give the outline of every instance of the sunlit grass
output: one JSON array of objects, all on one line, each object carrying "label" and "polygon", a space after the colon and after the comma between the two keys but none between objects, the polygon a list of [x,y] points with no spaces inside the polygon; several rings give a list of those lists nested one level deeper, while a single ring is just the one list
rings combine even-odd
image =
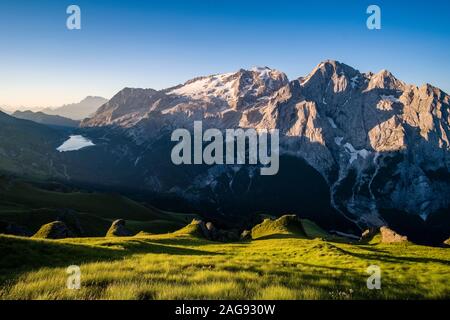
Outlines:
[{"label": "sunlit grass", "polygon": [[[41,240],[4,236],[0,236],[0,253],[2,257],[0,264],[0,299],[366,299],[450,298],[450,249],[425,247],[411,244],[386,245],[373,243],[364,245],[330,242],[318,239],[279,238],[227,244],[211,242],[180,233],[175,234],[120,238],[94,238],[55,240]],[[369,290],[366,286],[367,275],[366,268],[370,265],[378,265],[382,271],[382,290]],[[66,289],[66,268],[73,263],[81,268],[81,290]]]}]

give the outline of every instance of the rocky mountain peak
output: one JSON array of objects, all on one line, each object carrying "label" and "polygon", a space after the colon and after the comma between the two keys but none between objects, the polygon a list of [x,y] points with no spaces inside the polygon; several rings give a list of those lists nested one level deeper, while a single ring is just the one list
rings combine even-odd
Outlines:
[{"label": "rocky mountain peak", "polygon": [[315,77],[318,78],[331,79],[336,76],[340,76],[345,75],[348,77],[352,77],[359,72],[350,66],[347,65],[338,61],[332,60],[327,60],[318,64],[311,72],[306,78],[311,78]]},{"label": "rocky mountain peak", "polygon": [[378,89],[400,90],[404,90],[407,86],[404,82],[397,79],[390,71],[384,69],[379,72],[375,74],[372,74],[369,78],[369,82],[367,86],[367,90]]},{"label": "rocky mountain peak", "polygon": [[364,84],[364,76],[357,70],[343,63],[332,60],[327,60],[318,64],[308,76],[299,78],[298,80],[302,89],[302,94],[309,99],[313,100],[320,101],[338,93],[345,93],[357,89]]}]

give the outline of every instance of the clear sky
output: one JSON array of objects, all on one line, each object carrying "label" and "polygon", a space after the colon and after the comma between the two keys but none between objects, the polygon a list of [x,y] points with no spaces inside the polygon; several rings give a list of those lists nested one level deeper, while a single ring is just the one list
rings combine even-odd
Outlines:
[{"label": "clear sky", "polygon": [[[172,0],[143,1],[137,0],[118,1],[110,0],[0,0],[0,106],[54,106],[78,101],[88,95],[98,95],[110,98],[124,86],[160,89],[181,83],[195,76],[233,71],[254,66],[267,66],[286,72],[290,80],[305,75],[324,59],[334,59],[346,63],[362,71],[376,71],[387,69],[406,82],[419,85],[428,82],[450,93],[450,0],[407,1],[365,0],[316,1],[286,0],[214,0],[208,1]],[[79,5],[82,12],[82,29],[69,31],[66,27],[66,7],[71,4]],[[382,30],[368,30],[366,26],[366,10],[371,3],[381,7]]]}]

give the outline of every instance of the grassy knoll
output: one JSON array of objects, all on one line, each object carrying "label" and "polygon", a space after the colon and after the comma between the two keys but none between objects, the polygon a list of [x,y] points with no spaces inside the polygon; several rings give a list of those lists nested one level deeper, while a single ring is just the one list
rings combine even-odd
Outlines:
[{"label": "grassy knoll", "polygon": [[300,219],[294,215],[286,215],[274,220],[266,219],[261,223],[252,228],[251,233],[252,239],[260,239],[272,237],[289,236],[307,237],[306,233],[303,227],[303,225]]},{"label": "grassy knoll", "polygon": [[[425,247],[407,243],[384,245],[375,238],[368,244],[353,244],[305,238],[294,234],[236,243],[218,243],[205,240],[195,236],[195,226],[190,226],[176,233],[163,235],[149,235],[121,238],[79,238],[59,240],[44,240],[23,238],[11,236],[0,236],[0,299],[218,299],[368,299],[450,298],[450,249]],[[378,265],[382,272],[382,290],[368,290],[366,286],[366,268],[370,265]],[[80,265],[82,274],[80,291],[66,289],[66,269],[70,264]]]}]

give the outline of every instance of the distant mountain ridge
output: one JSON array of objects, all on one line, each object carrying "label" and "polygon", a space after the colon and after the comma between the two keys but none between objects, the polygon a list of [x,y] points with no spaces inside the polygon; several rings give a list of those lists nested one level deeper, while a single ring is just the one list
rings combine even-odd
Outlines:
[{"label": "distant mountain ridge", "polygon": [[65,127],[78,127],[81,121],[78,121],[63,117],[56,115],[49,115],[42,112],[35,112],[27,110],[28,111],[17,111],[12,114],[12,116],[20,119],[29,120],[34,122],[43,124],[47,125],[51,125]]},{"label": "distant mountain ridge", "polygon": [[60,116],[74,120],[82,120],[90,116],[96,112],[98,108],[107,102],[108,100],[102,97],[94,96],[88,96],[77,103],[68,104],[60,107],[52,108],[45,108],[40,111],[44,113],[50,115],[56,115]]}]

